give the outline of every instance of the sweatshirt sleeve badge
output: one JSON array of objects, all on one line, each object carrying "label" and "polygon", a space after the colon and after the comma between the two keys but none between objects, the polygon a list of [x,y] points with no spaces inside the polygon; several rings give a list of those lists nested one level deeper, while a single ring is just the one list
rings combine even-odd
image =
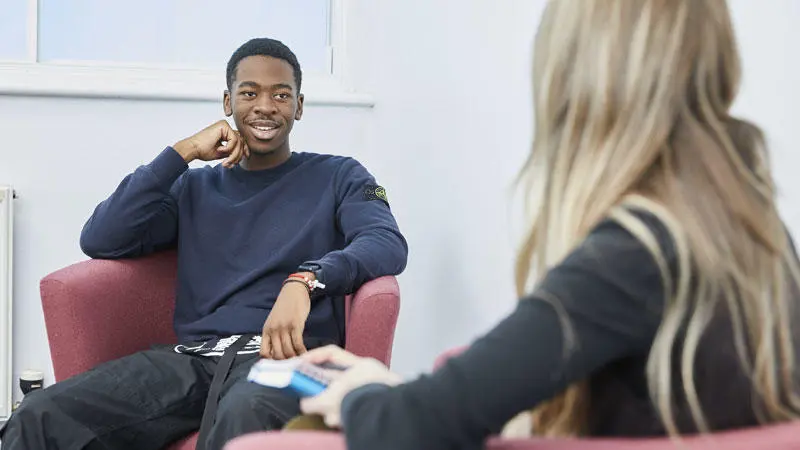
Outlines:
[{"label": "sweatshirt sleeve badge", "polygon": [[388,199],[385,188],[381,186],[370,184],[365,186],[364,191],[364,200],[379,200],[384,202],[388,207]]}]

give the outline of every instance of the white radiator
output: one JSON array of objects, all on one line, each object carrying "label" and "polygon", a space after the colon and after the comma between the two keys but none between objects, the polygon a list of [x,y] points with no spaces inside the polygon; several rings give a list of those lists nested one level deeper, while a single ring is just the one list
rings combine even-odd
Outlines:
[{"label": "white radiator", "polygon": [[0,421],[5,421],[11,413],[12,397],[12,270],[13,202],[14,195],[12,187],[0,185]]}]

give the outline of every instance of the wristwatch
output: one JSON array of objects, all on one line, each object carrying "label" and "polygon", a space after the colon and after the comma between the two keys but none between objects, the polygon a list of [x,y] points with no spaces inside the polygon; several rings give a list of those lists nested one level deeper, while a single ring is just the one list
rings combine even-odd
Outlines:
[{"label": "wristwatch", "polygon": [[317,282],[324,283],[321,264],[315,263],[304,263],[298,266],[298,272],[306,272],[313,273]]}]

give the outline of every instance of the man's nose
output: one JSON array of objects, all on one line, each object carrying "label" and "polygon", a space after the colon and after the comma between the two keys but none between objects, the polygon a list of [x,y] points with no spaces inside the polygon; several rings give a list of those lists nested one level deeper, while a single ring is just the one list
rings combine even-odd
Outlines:
[{"label": "man's nose", "polygon": [[255,112],[266,114],[273,114],[277,112],[277,105],[274,99],[271,95],[260,95],[256,102]]}]

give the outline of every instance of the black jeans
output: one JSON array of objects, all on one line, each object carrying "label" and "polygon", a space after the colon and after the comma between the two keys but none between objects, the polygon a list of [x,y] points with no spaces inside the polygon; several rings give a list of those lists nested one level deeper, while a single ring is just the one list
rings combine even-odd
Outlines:
[{"label": "black jeans", "polygon": [[[144,351],[100,365],[92,370],[29,394],[10,418],[0,436],[3,450],[67,450],[124,449],[159,450],[198,429],[218,358],[179,354],[169,349]],[[208,436],[208,449],[221,449],[228,440],[248,432],[279,429],[290,419],[299,414],[299,397],[286,391],[276,390],[248,382],[245,377],[259,354],[238,355],[222,389],[215,422]]]}]

